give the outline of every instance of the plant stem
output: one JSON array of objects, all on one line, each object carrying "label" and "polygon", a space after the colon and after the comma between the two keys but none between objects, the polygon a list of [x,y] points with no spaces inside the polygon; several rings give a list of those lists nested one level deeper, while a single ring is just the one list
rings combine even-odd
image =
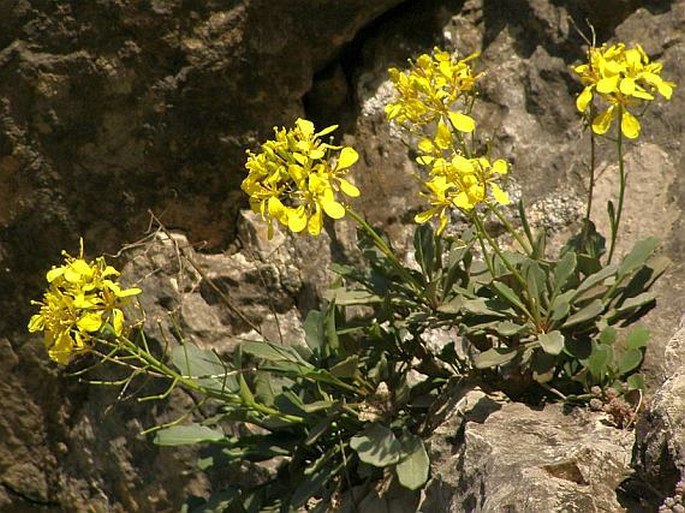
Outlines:
[{"label": "plant stem", "polygon": [[489,210],[494,213],[507,230],[514,238],[520,246],[523,251],[529,256],[532,256],[533,252],[532,248],[529,247],[511,224],[502,214],[499,209],[488,203]]},{"label": "plant stem", "polygon": [[[227,400],[226,394],[218,394],[200,385],[194,380],[178,372],[153,356],[150,352],[146,351],[130,340],[124,337],[117,338],[124,347],[125,351],[153,369],[160,374],[179,383],[185,387],[198,393],[205,397],[214,397],[223,401]],[[305,421],[300,417],[283,413],[278,410],[256,402],[249,404],[245,404],[237,394],[231,394],[236,398],[242,402],[244,407],[254,410],[264,415],[278,417],[293,423],[301,423]]]},{"label": "plant stem", "polygon": [[346,211],[359,226],[363,230],[370,236],[376,246],[389,260],[393,266],[406,282],[412,284],[417,291],[422,291],[423,287],[418,284],[416,280],[401,263],[396,255],[386,242],[363,217],[350,207],[346,207]]},{"label": "plant stem", "polygon": [[615,212],[615,216],[611,221],[611,243],[607,261],[607,265],[611,263],[615,248],[616,241],[622,213],[626,183],[626,175],[623,154],[623,136],[621,127],[623,115],[623,110],[621,110],[618,121],[617,154],[619,169],[619,192],[617,208]]},{"label": "plant stem", "polygon": [[[484,236],[497,255],[501,259],[505,266],[522,286],[526,293],[529,308],[526,312],[534,323],[538,329],[542,329],[542,321],[540,316],[539,307],[536,302],[531,293],[526,280],[510,262],[505,257],[496,241],[490,236],[475,212],[470,216],[476,226],[477,236],[481,242],[481,246],[485,252],[484,244],[481,238]],[[494,281],[496,278],[492,266],[488,265]],[[487,255],[484,255],[487,263]]]},{"label": "plant stem", "polygon": [[587,237],[589,232],[589,226],[594,192],[596,160],[596,141],[594,132],[590,126],[590,179],[587,204],[585,217],[583,223],[581,243],[580,248],[584,248],[587,241]]}]

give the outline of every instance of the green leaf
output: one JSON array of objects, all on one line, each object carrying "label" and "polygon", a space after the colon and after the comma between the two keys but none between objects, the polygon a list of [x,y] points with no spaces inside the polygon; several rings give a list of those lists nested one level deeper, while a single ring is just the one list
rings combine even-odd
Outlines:
[{"label": "green leaf", "polygon": [[634,370],[640,366],[643,360],[643,352],[639,349],[627,349],[621,356],[619,360],[618,366],[620,375],[625,375]]},{"label": "green leaf", "polygon": [[524,267],[524,271],[531,296],[535,299],[535,303],[539,308],[542,304],[542,299],[547,296],[546,275],[538,263],[534,261],[528,261]]},{"label": "green leaf", "polygon": [[510,287],[503,283],[498,281],[493,281],[492,285],[496,290],[499,296],[507,301],[522,311],[527,312],[527,310],[524,304],[515,292]]},{"label": "green leaf", "polygon": [[525,326],[520,325],[509,321],[502,321],[496,323],[495,328],[500,335],[508,337],[513,336],[520,333],[525,330]]},{"label": "green leaf", "polygon": [[626,338],[626,347],[629,349],[640,349],[646,347],[651,335],[650,331],[647,327],[643,325],[639,325],[629,332]]},{"label": "green leaf", "polygon": [[401,485],[411,490],[418,490],[427,482],[430,468],[430,461],[422,440],[417,435],[410,435],[407,439],[403,440],[403,449],[406,454],[396,466],[396,471],[398,479]]},{"label": "green leaf", "polygon": [[656,293],[649,291],[651,292],[645,292],[634,297],[629,298],[624,301],[619,307],[614,310],[614,315],[617,315],[625,313],[654,301],[656,298]]},{"label": "green leaf", "polygon": [[477,299],[469,300],[465,300],[463,303],[463,309],[468,312],[476,315],[480,315],[496,317],[506,317],[506,313],[489,307],[489,302],[482,298]]},{"label": "green leaf", "polygon": [[608,371],[609,365],[612,360],[613,352],[610,346],[602,344],[596,344],[593,348],[592,352],[589,358],[583,362],[584,365],[597,380],[602,380]]},{"label": "green leaf", "polygon": [[614,343],[617,337],[617,331],[613,326],[608,326],[602,330],[598,338],[600,343],[610,345]]},{"label": "green leaf", "polygon": [[636,373],[628,377],[626,381],[628,386],[629,390],[645,390],[645,384],[644,377],[640,374]]},{"label": "green leaf", "polygon": [[360,372],[359,369],[359,355],[352,355],[340,362],[331,367],[329,371],[333,376],[340,378],[354,378],[358,376]]},{"label": "green leaf", "polygon": [[350,439],[350,446],[358,455],[362,462],[378,467],[384,467],[395,464],[399,461],[401,450],[401,445],[391,430],[380,424],[374,423],[359,435],[355,436]]},{"label": "green leaf", "polygon": [[593,345],[590,339],[586,338],[580,339],[566,339],[565,344],[565,351],[576,359],[580,360],[584,360],[588,358],[591,354],[593,349]]},{"label": "green leaf", "polygon": [[303,328],[305,332],[305,341],[312,351],[317,352],[322,350],[324,346],[324,331],[323,322],[324,314],[317,310],[310,310],[307,315],[303,324]]},{"label": "green leaf", "polygon": [[423,271],[424,275],[430,278],[434,270],[436,253],[435,242],[435,235],[429,222],[416,227],[414,234],[414,239],[415,259]]},{"label": "green leaf", "polygon": [[551,316],[551,320],[558,321],[568,316],[570,312],[570,304],[568,301],[557,298],[553,304]]},{"label": "green leaf", "polygon": [[235,370],[225,363],[212,351],[203,350],[192,344],[183,344],[172,349],[170,353],[170,360],[181,373],[190,378],[198,384],[208,390],[221,393],[236,393],[239,388]]},{"label": "green leaf", "polygon": [[456,314],[460,312],[463,306],[464,298],[460,295],[458,295],[449,301],[438,306],[437,309],[440,312],[448,314]]},{"label": "green leaf", "polygon": [[349,290],[341,287],[326,290],[323,294],[323,298],[340,306],[361,305],[374,304],[382,302],[382,298],[381,297],[366,290],[360,289],[355,289]]},{"label": "green leaf", "polygon": [[597,299],[592,302],[568,318],[562,327],[566,328],[597,318],[604,310],[604,306],[601,300]]},{"label": "green leaf", "polygon": [[643,265],[660,244],[659,238],[654,237],[650,237],[636,243],[631,251],[622,261],[618,269],[618,274],[622,277],[630,273],[637,268]]},{"label": "green leaf", "polygon": [[552,355],[556,355],[560,354],[564,347],[564,337],[560,331],[555,330],[548,333],[543,333],[538,336],[538,340],[544,352]]},{"label": "green leaf", "polygon": [[[315,464],[314,470],[311,474],[303,476],[302,480],[295,489],[289,501],[290,505],[295,508],[299,508],[305,504],[310,498],[319,494],[321,489],[331,477],[335,476],[336,472],[328,466],[322,465],[317,468]],[[280,509],[279,511],[294,511],[292,510]]]},{"label": "green leaf", "polygon": [[471,244],[466,244],[468,245],[458,247],[451,250],[448,257],[448,269],[443,284],[443,289],[445,294],[449,293],[459,277],[469,277],[463,268],[462,263],[467,253],[470,253],[471,248]]},{"label": "green leaf", "polygon": [[602,282],[611,276],[616,274],[616,265],[610,265],[603,268],[599,271],[589,276],[581,282],[576,290],[575,297],[579,295],[584,291],[589,289],[594,286]]},{"label": "green leaf", "polygon": [[291,363],[302,367],[311,369],[313,366],[302,358],[296,350],[292,347],[284,346],[266,342],[255,342],[249,341],[240,343],[240,347],[242,351],[255,357],[261,359],[276,363],[283,362]]},{"label": "green leaf", "polygon": [[476,368],[481,369],[490,368],[503,365],[513,360],[519,352],[514,349],[508,349],[492,348],[477,354],[473,358],[473,363]]},{"label": "green leaf", "polygon": [[554,268],[553,280],[555,293],[561,291],[575,271],[577,263],[576,253],[572,251],[568,251],[564,255],[556,264]]},{"label": "green leaf", "polygon": [[190,445],[200,443],[221,441],[226,438],[225,434],[221,431],[197,424],[184,425],[172,426],[158,430],[155,434],[154,443],[161,446],[171,446]]}]

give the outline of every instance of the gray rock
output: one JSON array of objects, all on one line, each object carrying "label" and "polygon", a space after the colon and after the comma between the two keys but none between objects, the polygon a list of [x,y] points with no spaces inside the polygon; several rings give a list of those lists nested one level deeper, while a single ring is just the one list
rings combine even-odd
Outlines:
[{"label": "gray rock", "polygon": [[470,392],[471,405],[463,414],[450,416],[429,439],[432,460],[431,479],[425,489],[419,511],[424,513],[441,512],[527,512],[531,513],[624,511],[616,497],[616,489],[630,472],[629,465],[633,434],[607,425],[599,414],[565,414],[559,405],[549,405],[539,411],[518,403],[504,404],[485,394]]}]

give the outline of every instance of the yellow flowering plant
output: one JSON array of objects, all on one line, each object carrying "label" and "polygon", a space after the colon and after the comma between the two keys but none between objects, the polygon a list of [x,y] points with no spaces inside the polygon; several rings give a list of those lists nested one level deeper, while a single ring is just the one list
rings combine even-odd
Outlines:
[{"label": "yellow flowering plant", "polygon": [[120,273],[113,267],[106,264],[104,257],[88,262],[83,257],[83,240],[78,258],[64,252],[65,261],[63,265],[53,267],[46,275],[48,286],[42,301],[33,301],[41,310],[31,317],[28,327],[30,332],[43,332],[45,344],[50,358],[61,364],[67,364],[74,356],[91,351],[100,333],[107,327],[117,337],[125,336],[128,328],[125,322],[124,308],[129,299],[141,293],[141,289],[136,287],[122,288],[117,281]]},{"label": "yellow flowering plant", "polygon": [[276,221],[293,232],[299,233],[306,229],[310,235],[319,236],[323,226],[323,213],[334,220],[345,216],[345,209],[340,200],[340,193],[349,197],[357,197],[360,193],[357,187],[344,178],[349,169],[358,159],[357,151],[349,147],[336,146],[323,142],[321,138],[335,130],[338,126],[330,126],[316,133],[313,123],[304,119],[298,119],[292,129],[274,128],[275,138],[264,143],[259,153],[248,152],[246,167],[249,173],[240,186],[249,197],[252,210],[262,216],[268,224],[270,238],[273,234],[273,222]]},{"label": "yellow flowering plant", "polygon": [[[101,257],[91,261],[66,254],[64,263],[47,272],[48,287],[27,327],[32,332],[43,332],[49,357],[65,366],[85,353],[124,367],[129,375],[112,383],[126,388],[135,376],[145,374],[168,380],[166,392],[139,400],[166,397],[178,384],[218,403],[212,418],[181,425],[180,420],[150,429],[157,445],[214,444],[221,455],[203,460],[203,466],[270,461],[272,465],[259,468],[270,476],[254,486],[236,484],[199,507],[222,511],[323,511],[353,489],[366,494],[379,482],[396,483],[415,492],[430,478],[430,461],[423,439],[433,429],[434,413],[459,380],[480,383],[530,401],[553,398],[585,403],[602,395],[638,395],[644,384],[639,371],[650,332],[641,325],[623,331],[656,303],[650,287],[666,268],[667,259],[653,257],[660,243],[653,237],[639,242],[620,260],[612,262],[625,186],[622,139],[638,137],[641,128],[635,108],[659,95],[669,98],[675,85],[660,78],[661,64],[651,62],[639,46],[629,49],[621,43],[588,50],[588,62],[575,67],[584,87],[575,104],[591,129],[591,165],[588,213],[581,229],[556,256],[547,251],[544,229],[534,235],[522,200],[514,208],[505,183],[511,169],[506,159],[495,158],[477,134],[477,83],[486,75],[475,70],[477,53],[464,58],[437,48],[409,62],[408,70],[389,69],[396,94],[386,108],[387,120],[406,130],[424,206],[416,213],[412,264],[399,257],[390,240],[352,208],[351,202],[361,194],[349,176],[359,157],[354,149],[325,140],[337,126],[317,130],[309,120],[298,118],[292,127],[274,128],[274,137],[248,153],[243,187],[251,208],[267,225],[269,239],[277,226],[295,234],[321,235],[325,217],[337,221],[347,216],[355,222],[364,265],[331,264],[339,277],[326,293],[321,309],[310,311],[303,322],[304,342],[290,345],[265,339],[244,341],[228,356],[187,344],[178,325],[175,341],[166,340],[163,348],[149,346],[141,322],[130,322],[126,307],[142,290],[118,284],[119,272]],[[621,185],[617,210],[610,201],[611,243],[609,254],[589,217],[594,181],[594,135],[607,135],[615,120]],[[241,423],[236,435],[224,432],[226,423]],[[436,332],[448,335],[446,343],[436,344]],[[181,249],[179,256],[193,263]]]},{"label": "yellow flowering plant", "polygon": [[576,99],[576,108],[583,114],[585,122],[591,126],[590,136],[591,148],[590,185],[585,220],[586,230],[582,237],[587,238],[589,227],[595,175],[595,135],[604,136],[608,134],[613,122],[617,119],[616,144],[620,180],[617,207],[611,201],[608,206],[611,230],[608,264],[612,261],[620,223],[626,185],[626,174],[623,153],[623,138],[636,139],[640,135],[641,127],[636,110],[642,108],[643,112],[650,102],[654,101],[657,93],[667,100],[671,98],[675,84],[660,77],[664,65],[652,61],[639,44],[629,49],[623,42],[611,45],[604,44],[600,47],[590,46],[587,52],[587,61],[574,67],[574,71],[579,77],[584,88]]}]

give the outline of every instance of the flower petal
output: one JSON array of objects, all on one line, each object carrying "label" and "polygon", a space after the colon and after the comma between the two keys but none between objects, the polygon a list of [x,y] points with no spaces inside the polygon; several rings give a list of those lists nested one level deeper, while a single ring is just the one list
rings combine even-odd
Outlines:
[{"label": "flower petal", "polygon": [[358,153],[354,149],[350,147],[344,147],[341,152],[337,164],[337,169],[344,169],[348,168],[357,162],[359,157]]},{"label": "flower petal", "polygon": [[302,205],[295,209],[291,209],[288,214],[288,228],[295,233],[301,232],[307,225],[307,218],[306,211],[304,205]]},{"label": "flower petal", "polygon": [[345,194],[350,197],[360,197],[360,191],[357,187],[347,180],[343,178],[339,178],[340,190]]},{"label": "flower petal", "polygon": [[449,112],[448,115],[451,122],[454,128],[462,132],[471,133],[475,128],[475,123],[474,119],[462,113],[456,112]]},{"label": "flower petal", "polygon": [[592,100],[593,96],[592,87],[586,87],[578,96],[576,100],[576,106],[578,111],[583,112],[585,111]]},{"label": "flower petal", "polygon": [[325,195],[321,199],[320,203],[325,213],[330,217],[334,219],[339,219],[345,216],[345,209],[342,204],[341,204],[334,199]]},{"label": "flower petal", "polygon": [[640,124],[637,118],[627,111],[627,110],[622,113],[621,122],[621,130],[624,136],[630,139],[634,139],[638,137],[640,132]]},{"label": "flower petal", "polygon": [[615,107],[613,106],[605,111],[597,115],[592,122],[592,128],[594,132],[599,135],[603,135],[608,131],[613,120],[615,116]]},{"label": "flower petal", "polygon": [[503,205],[510,205],[511,201],[507,193],[500,188],[498,184],[491,184],[493,197],[498,204]]}]

